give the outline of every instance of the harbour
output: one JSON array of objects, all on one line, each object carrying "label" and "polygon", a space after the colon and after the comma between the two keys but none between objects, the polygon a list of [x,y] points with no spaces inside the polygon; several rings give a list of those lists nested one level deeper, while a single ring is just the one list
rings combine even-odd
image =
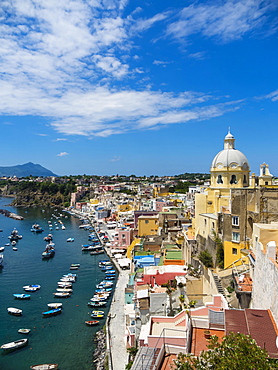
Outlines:
[{"label": "harbour", "polygon": [[[107,257],[103,254],[92,255],[81,250],[81,245],[87,244],[90,231],[79,227],[81,223],[79,219],[64,213],[60,216],[58,211],[48,210],[43,211],[38,208],[18,208],[7,206],[12,199],[0,198],[0,207],[25,218],[21,221],[0,215],[0,228],[3,230],[0,235],[0,247],[4,246],[9,241],[8,237],[13,229],[17,229],[22,238],[17,244],[17,250],[13,250],[11,245],[5,246],[3,266],[0,271],[1,288],[0,292],[1,310],[0,321],[1,327],[0,340],[1,344],[7,343],[28,337],[28,345],[11,352],[2,351],[0,355],[1,370],[29,369],[33,364],[52,363],[58,363],[60,370],[80,369],[84,370],[95,369],[93,354],[96,348],[95,335],[103,326],[109,310],[111,295],[107,305],[101,309],[104,313],[104,318],[98,325],[90,326],[86,325],[85,321],[91,320],[90,314],[94,308],[88,307],[87,303],[94,294],[96,287],[105,277],[105,272],[100,269],[98,263]],[[62,276],[71,272],[77,274],[77,278],[72,288],[72,294],[66,298],[57,298],[53,295]],[[55,255],[51,258],[44,260],[41,255],[47,245],[44,239],[50,231],[53,235],[53,241],[55,245]],[[42,312],[47,311],[49,302],[63,302],[63,309],[61,314],[43,318]],[[15,299],[14,294],[20,294],[24,293],[23,287],[29,284],[39,284],[42,288],[30,293],[30,299],[24,300]],[[22,309],[22,316],[9,315],[7,311],[8,306]],[[31,228],[37,222],[44,231],[40,233],[31,233]],[[19,328],[31,328],[30,333],[26,335],[18,333]],[[81,264],[76,271],[70,271],[71,264]],[[49,230],[49,219],[54,225],[56,221],[58,226]],[[63,223],[64,229],[58,221],[59,216]],[[70,244],[66,241],[70,238],[74,239]],[[57,218],[53,217],[53,211]]]}]

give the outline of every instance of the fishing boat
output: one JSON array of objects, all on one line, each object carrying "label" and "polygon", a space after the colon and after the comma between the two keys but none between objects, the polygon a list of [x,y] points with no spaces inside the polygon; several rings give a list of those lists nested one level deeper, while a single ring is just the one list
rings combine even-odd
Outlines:
[{"label": "fishing boat", "polygon": [[66,276],[68,277],[62,277],[60,280],[60,282],[68,282],[72,283],[75,282],[76,278],[75,280],[75,277],[71,276]]},{"label": "fishing boat", "polygon": [[9,343],[3,344],[0,348],[6,350],[11,350],[19,348],[24,346],[28,343],[28,339],[26,338],[24,339],[23,339],[15,341]]},{"label": "fishing boat", "polygon": [[54,364],[49,363],[51,364],[39,364],[30,366],[30,369],[37,370],[57,370],[58,368],[58,364],[52,363]]},{"label": "fishing boat", "polygon": [[47,242],[51,242],[53,239],[53,235],[52,234],[48,234],[48,236],[44,237],[44,240]]},{"label": "fishing boat", "polygon": [[17,308],[12,307],[8,307],[10,308],[7,308],[8,313],[12,314],[13,315],[19,316],[22,315],[22,310]]},{"label": "fishing boat", "polygon": [[30,299],[31,295],[29,294],[13,294],[14,298],[17,299]]},{"label": "fishing boat", "polygon": [[33,284],[29,285],[23,286],[23,289],[26,291],[35,291],[40,289],[41,287],[40,285],[36,284]]},{"label": "fishing boat", "polygon": [[25,334],[29,334],[31,330],[31,329],[24,328],[20,328],[19,330],[18,328],[18,333]]},{"label": "fishing boat", "polygon": [[85,324],[89,326],[94,326],[100,323],[99,322],[98,320],[91,320],[89,321],[85,321]]},{"label": "fishing boat", "polygon": [[92,313],[90,316],[93,318],[98,318],[99,319],[104,318],[104,314],[98,314]]},{"label": "fishing boat", "polygon": [[48,307],[53,309],[56,308],[62,308],[62,303],[48,303],[47,305]]},{"label": "fishing boat", "polygon": [[67,242],[74,242],[74,238],[69,238],[68,237]]},{"label": "fishing boat", "polygon": [[58,293],[54,293],[52,294],[56,297],[62,298],[66,298],[70,297],[70,293],[68,292],[56,292]]},{"label": "fishing boat", "polygon": [[46,311],[42,312],[42,314],[44,317],[48,317],[57,315],[61,313],[62,312],[62,308],[56,308]]}]

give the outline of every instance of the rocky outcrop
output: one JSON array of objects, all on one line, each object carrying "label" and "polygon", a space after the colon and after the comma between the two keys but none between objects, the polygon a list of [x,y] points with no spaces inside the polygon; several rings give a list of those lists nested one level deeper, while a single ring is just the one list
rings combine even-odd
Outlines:
[{"label": "rocky outcrop", "polygon": [[22,220],[25,218],[9,211],[4,209],[0,209],[0,213],[6,216],[7,217],[12,218],[18,220]]},{"label": "rocky outcrop", "polygon": [[101,330],[97,332],[95,336],[95,341],[97,344],[96,348],[93,354],[93,361],[97,370],[104,370],[106,369],[105,365],[106,357],[106,335],[104,331],[105,330]]}]

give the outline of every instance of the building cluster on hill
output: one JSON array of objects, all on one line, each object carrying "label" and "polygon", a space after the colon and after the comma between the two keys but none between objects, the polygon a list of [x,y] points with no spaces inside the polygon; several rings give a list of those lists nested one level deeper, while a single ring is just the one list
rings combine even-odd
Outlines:
[{"label": "building cluster on hill", "polygon": [[216,334],[220,339],[232,331],[251,335],[261,347],[266,349],[270,357],[278,358],[277,338],[278,304],[276,293],[278,282],[277,248],[278,244],[278,187],[266,163],[261,164],[259,176],[250,173],[249,163],[245,155],[235,148],[235,138],[229,131],[224,140],[224,149],[213,158],[210,170],[210,182],[189,186],[187,193],[169,193],[170,183],[161,182],[124,184],[125,191],[121,192],[123,184],[116,182],[90,184],[91,200],[81,201],[87,189],[81,186],[72,197],[71,208],[91,218],[111,254],[115,256],[119,266],[129,274],[129,281],[125,290],[125,303],[126,347],[138,347],[138,352],[131,369],[152,369],[170,369],[178,353],[190,353],[197,355],[207,348],[207,338]]}]

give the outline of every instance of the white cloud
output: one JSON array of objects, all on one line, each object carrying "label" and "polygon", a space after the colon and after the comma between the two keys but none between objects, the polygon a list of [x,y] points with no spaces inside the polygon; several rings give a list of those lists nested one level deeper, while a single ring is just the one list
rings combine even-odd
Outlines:
[{"label": "white cloud", "polygon": [[[0,30],[0,115],[29,115],[47,117],[51,126],[59,133],[64,135],[105,136],[138,130],[159,127],[166,124],[179,123],[213,117],[213,105],[216,98],[203,93],[187,92],[176,94],[153,90],[147,85],[149,76],[140,79],[142,89],[116,87],[118,82],[144,72],[141,66],[132,69],[128,63],[128,52],[131,47],[138,47],[132,44],[135,32],[142,32],[168,19],[171,13],[167,12],[157,14],[147,19],[135,20],[131,17],[140,13],[140,8],[124,19],[122,15],[128,0],[15,0],[3,2],[2,7]],[[247,29],[244,24],[249,24],[249,29],[255,26],[256,22],[263,21],[267,6],[255,7],[258,1],[251,0],[240,3],[233,0],[234,9],[229,1],[222,6],[210,5],[192,5],[184,9],[180,14],[180,20],[167,28],[168,36],[181,37],[189,33],[200,32],[209,35],[233,36],[235,25],[239,26],[239,35]],[[216,106],[214,114],[220,115],[231,109],[228,105]],[[135,54],[130,60],[138,62],[142,58]],[[155,60],[154,64],[168,63]],[[230,28],[223,27],[228,24],[230,19]],[[64,152],[58,156],[69,154]],[[246,13],[250,19],[248,23]]]},{"label": "white cloud", "polygon": [[264,98],[271,99],[273,101],[278,101],[278,90],[274,91],[264,96]]},{"label": "white cloud", "polygon": [[225,42],[241,38],[246,33],[267,23],[267,16],[269,12],[277,9],[277,3],[270,0],[227,0],[225,1],[205,2],[200,4],[196,3],[182,9],[179,15],[179,19],[168,26],[166,33],[174,38],[179,39],[185,38],[193,34],[200,33],[207,37],[216,37]]},{"label": "white cloud", "polygon": [[115,156],[109,160],[111,161],[109,162],[117,162],[121,160],[121,157],[119,156]]},{"label": "white cloud", "polygon": [[68,139],[64,138],[58,138],[52,141],[58,142],[61,141],[68,141]]},{"label": "white cloud", "polygon": [[61,157],[69,155],[69,153],[65,152],[60,152],[60,153],[56,155]]}]

